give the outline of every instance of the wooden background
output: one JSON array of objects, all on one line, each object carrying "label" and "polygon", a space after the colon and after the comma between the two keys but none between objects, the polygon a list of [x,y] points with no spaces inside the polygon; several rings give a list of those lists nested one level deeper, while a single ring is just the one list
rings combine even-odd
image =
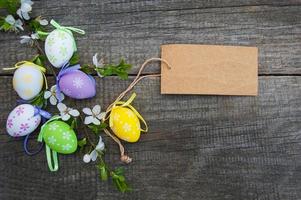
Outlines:
[{"label": "wooden background", "polygon": [[[48,1],[35,1],[33,14],[41,14],[48,19],[52,18],[64,25],[72,25],[86,30],[87,35],[77,37],[81,63],[91,63],[92,56],[97,52],[109,61],[118,61],[121,56],[135,66],[128,81],[121,81],[117,77],[97,78],[98,90],[97,97],[91,100],[79,101],[68,101],[68,105],[80,108],[100,104],[105,107],[130,83],[142,62],[147,58],[160,56],[160,45],[172,43],[186,43],[257,46],[259,50],[259,95],[255,97],[172,95],[160,95],[160,78],[147,79],[137,85],[134,90],[139,94],[134,104],[148,122],[150,127],[149,134],[143,135],[140,142],[135,144],[126,144],[127,151],[134,159],[133,163],[125,167],[128,179],[135,191],[127,194],[119,194],[111,184],[103,183],[99,180],[94,165],[83,164],[81,154],[60,156],[60,170],[56,173],[49,172],[44,151],[33,157],[26,156],[22,148],[22,141],[8,136],[5,131],[5,124],[8,113],[16,106],[17,95],[12,88],[12,72],[0,72],[0,120],[2,129],[0,135],[0,199],[35,199],[39,200],[54,199],[192,199],[266,199],[270,200],[301,199],[301,4],[301,0],[208,0],[204,1],[178,0],[54,0]],[[36,52],[19,44],[19,35],[0,33],[0,67],[12,66],[17,61],[31,58]],[[105,159],[111,164],[120,165],[117,146],[106,137],[109,150]],[[159,73],[159,63],[148,66],[146,73]],[[54,77],[49,76],[50,83]]]}]

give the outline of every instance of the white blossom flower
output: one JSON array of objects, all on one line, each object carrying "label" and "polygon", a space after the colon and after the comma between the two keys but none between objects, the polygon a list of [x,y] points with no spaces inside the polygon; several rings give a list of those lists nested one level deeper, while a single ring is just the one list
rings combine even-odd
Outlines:
[{"label": "white blossom flower", "polygon": [[[93,59],[93,65],[97,68],[102,68],[104,64],[104,63],[103,59],[98,60],[98,54],[96,53],[93,57],[92,61]],[[98,72],[97,70],[97,75],[100,77],[104,77]]]},{"label": "white blossom flower", "polygon": [[99,151],[103,151],[105,147],[104,143],[103,143],[101,135],[100,137],[99,135],[99,139],[98,143],[93,151],[92,150],[90,154],[85,154],[83,158],[83,160],[85,163],[89,163],[91,160],[94,161],[97,159],[98,153]]},{"label": "white blossom flower", "polygon": [[23,31],[24,30],[22,26],[23,24],[21,20],[19,19],[15,20],[15,18],[11,15],[7,15],[6,19],[5,17],[5,22],[6,22],[11,25],[11,30],[16,31],[17,33],[18,29],[19,29]]},{"label": "white blossom flower", "polygon": [[101,112],[101,108],[100,105],[95,105],[92,109],[92,110],[89,108],[84,108],[83,111],[87,116],[85,118],[84,123],[86,124],[90,124],[92,123],[96,125],[100,125],[100,120],[102,120],[105,116],[106,115],[105,112]]},{"label": "white blossom flower", "polygon": [[60,112],[60,115],[63,121],[65,121],[69,120],[71,116],[76,117],[78,117],[80,113],[79,112],[78,110],[71,108],[67,107],[66,105],[62,103],[58,103],[57,107]]},{"label": "white blossom flower", "polygon": [[[58,95],[56,93],[56,85],[55,85],[51,87],[50,91],[45,91],[44,95],[44,99],[49,99],[49,100],[52,105],[56,105],[58,101]],[[61,100],[64,100],[64,96],[62,92],[60,94]]]},{"label": "white blossom flower", "polygon": [[44,26],[48,25],[48,20],[44,19],[40,16],[38,16],[35,20],[39,22],[40,25]]},{"label": "white blossom flower", "polygon": [[21,0],[21,6],[17,11],[17,13],[20,18],[25,20],[29,20],[30,18],[29,14],[28,13],[32,11],[32,7],[33,3],[31,0]]},{"label": "white blossom flower", "polygon": [[20,43],[23,44],[28,44],[32,46],[33,46],[35,40],[39,39],[39,37],[38,33],[34,33],[30,35],[31,36],[26,35],[19,37],[21,38]]}]

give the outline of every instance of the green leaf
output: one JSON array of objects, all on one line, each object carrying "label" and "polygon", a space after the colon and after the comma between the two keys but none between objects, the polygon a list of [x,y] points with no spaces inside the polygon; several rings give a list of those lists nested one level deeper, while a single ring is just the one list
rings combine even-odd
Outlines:
[{"label": "green leaf", "polygon": [[77,118],[72,118],[71,125],[72,130],[73,129],[77,128]]},{"label": "green leaf", "polygon": [[119,191],[124,193],[125,192],[130,191],[132,190],[127,183],[125,178],[123,169],[119,167],[120,168],[118,168],[111,172],[112,179],[115,185]]},{"label": "green leaf", "polygon": [[85,147],[84,146],[87,144],[87,140],[88,139],[84,138],[80,140],[78,140],[78,145],[81,149]]},{"label": "green leaf", "polygon": [[99,68],[100,67],[95,67],[95,70],[103,76],[105,77],[106,76],[116,75],[120,77],[122,80],[126,80],[128,77],[128,72],[131,68],[132,66],[131,64],[127,64],[123,59],[121,59],[119,64],[118,65],[110,64],[104,65],[103,67]]},{"label": "green leaf", "polygon": [[13,26],[5,21],[4,21],[1,27],[0,26],[0,30],[4,30],[5,32],[10,31],[11,31]]},{"label": "green leaf", "polygon": [[37,54],[39,55],[37,55],[33,58],[31,60],[32,62],[40,66],[45,67],[46,57],[47,56],[41,55]]},{"label": "green leaf", "polygon": [[10,14],[15,15],[15,14],[17,10],[20,6],[20,0],[0,0],[0,8],[3,8],[7,10]]},{"label": "green leaf", "polygon": [[35,97],[33,98],[35,99],[30,100],[29,103],[33,105],[35,105],[41,108],[46,108],[47,104],[47,100],[45,99],[44,98],[44,91],[42,91]]},{"label": "green leaf", "polygon": [[101,163],[97,165],[97,166],[101,180],[103,181],[107,181],[108,179],[108,171],[106,166],[104,162]]},{"label": "green leaf", "polygon": [[87,74],[92,74],[94,72],[94,68],[87,64],[84,64],[83,66],[82,64],[80,70]]},{"label": "green leaf", "polygon": [[30,27],[31,32],[36,32],[40,31],[44,32],[46,30],[44,26],[42,26],[38,20],[37,21],[37,17],[36,19],[31,19],[28,24],[29,24],[29,29]]},{"label": "green leaf", "polygon": [[76,52],[75,51],[69,62],[71,64],[69,65],[74,65],[79,63],[80,58],[78,53]]},{"label": "green leaf", "polygon": [[106,123],[102,122],[101,123],[101,124],[99,125],[91,124],[87,126],[97,135],[104,129],[108,126]]}]

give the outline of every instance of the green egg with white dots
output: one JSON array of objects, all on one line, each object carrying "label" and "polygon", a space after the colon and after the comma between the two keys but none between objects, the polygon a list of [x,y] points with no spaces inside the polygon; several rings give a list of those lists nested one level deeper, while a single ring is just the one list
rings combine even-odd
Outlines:
[{"label": "green egg with white dots", "polygon": [[73,129],[66,123],[65,122],[56,120],[56,121],[49,122],[43,129],[43,139],[46,144],[53,150],[59,153],[64,154],[70,154],[76,151],[77,147],[77,138],[75,133]]}]

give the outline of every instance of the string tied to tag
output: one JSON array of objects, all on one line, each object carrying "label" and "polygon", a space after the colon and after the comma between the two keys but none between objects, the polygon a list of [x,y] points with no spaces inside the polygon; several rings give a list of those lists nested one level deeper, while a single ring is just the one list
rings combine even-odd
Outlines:
[{"label": "string tied to tag", "polygon": [[[148,130],[147,125],[145,121],[142,117],[130,104],[134,99],[136,96],[135,92],[133,94],[129,99],[129,100],[125,102],[121,101],[122,98],[140,81],[145,78],[150,77],[159,77],[161,76],[160,72],[159,74],[152,74],[140,76],[142,72],[149,63],[155,61],[160,61],[164,63],[168,69],[171,69],[171,65],[165,60],[161,58],[151,58],[147,60],[141,65],[141,66],[135,78],[128,87],[127,89],[126,89],[122,92],[120,94],[111,105],[110,104],[106,110],[105,115],[105,116],[102,120],[102,122],[104,122],[109,118],[109,114],[116,105],[121,105],[126,106],[131,108],[131,109],[137,116],[145,125],[146,129],[142,131],[146,132]],[[110,137],[118,144],[120,152],[120,160],[123,162],[128,164],[128,163],[132,162],[132,158],[125,154],[125,149],[120,140],[106,128],[105,127],[104,132]]]}]

